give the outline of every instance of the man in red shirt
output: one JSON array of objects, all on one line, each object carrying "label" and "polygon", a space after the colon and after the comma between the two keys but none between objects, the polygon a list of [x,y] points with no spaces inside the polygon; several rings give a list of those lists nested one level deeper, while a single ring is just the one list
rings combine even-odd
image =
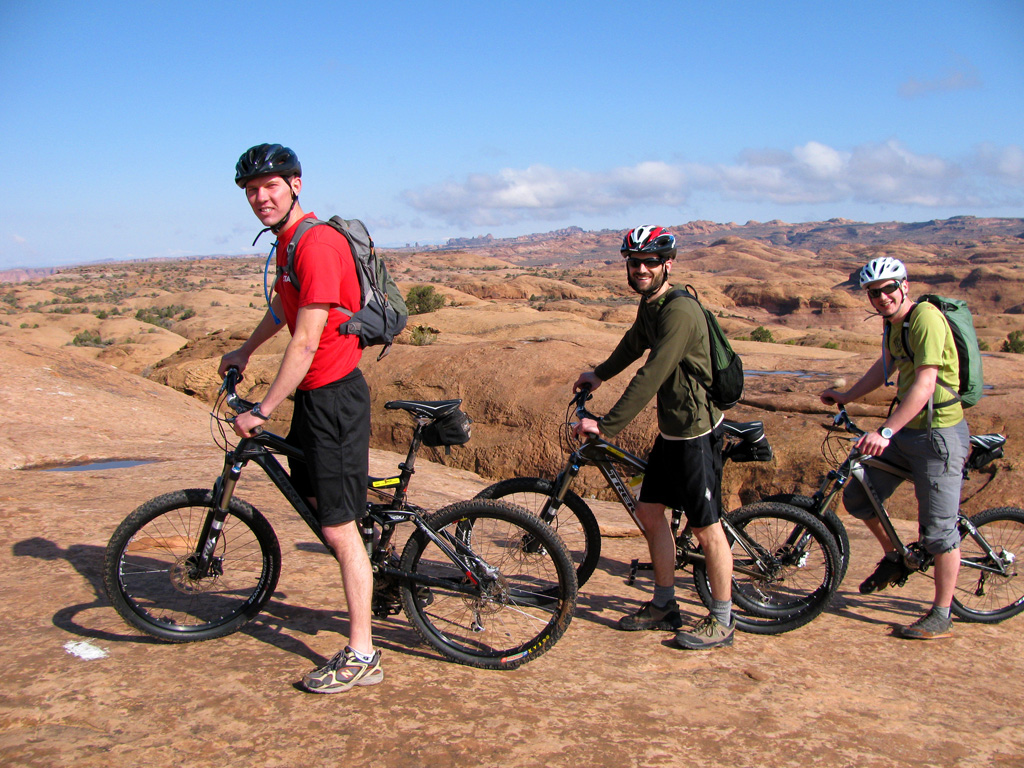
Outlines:
[{"label": "man in red shirt", "polygon": [[[222,378],[230,366],[243,371],[255,350],[280,330],[282,316],[292,334],[278,372],[263,400],[251,411],[237,415],[233,429],[240,437],[249,437],[294,390],[295,406],[288,439],[303,449],[306,462],[290,462],[291,478],[297,489],[312,502],[327,541],[339,562],[350,622],[348,645],[321,667],[306,674],[301,682],[310,693],[338,693],[359,685],[374,685],[383,679],[379,651],[374,650],[371,631],[372,570],[356,521],[365,514],[370,424],[370,399],[368,387],[358,366],[362,354],[357,335],[339,335],[337,326],[348,318],[334,307],[356,312],[361,306],[360,286],[348,241],[330,226],[314,226],[302,238],[295,251],[294,269],[300,286],[292,285],[285,270],[279,268],[274,297],[264,318],[240,348],[223,356],[219,367]],[[301,168],[294,152],[278,144],[261,144],[246,151],[236,165],[236,184],[243,189],[254,214],[276,237],[277,265],[285,267],[287,248],[300,220],[314,215],[304,213],[297,200],[302,185]]]}]

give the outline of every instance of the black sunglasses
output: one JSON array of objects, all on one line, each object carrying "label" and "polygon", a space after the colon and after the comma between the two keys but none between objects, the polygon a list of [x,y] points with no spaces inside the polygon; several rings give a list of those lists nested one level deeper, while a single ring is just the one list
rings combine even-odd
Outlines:
[{"label": "black sunglasses", "polygon": [[900,286],[900,282],[893,282],[878,288],[871,288],[867,289],[867,294],[870,299],[878,299],[883,293],[889,295],[895,292]]},{"label": "black sunglasses", "polygon": [[635,269],[643,265],[649,269],[653,269],[664,264],[664,260],[654,257],[642,259],[634,257],[627,257],[627,263],[628,267]]}]

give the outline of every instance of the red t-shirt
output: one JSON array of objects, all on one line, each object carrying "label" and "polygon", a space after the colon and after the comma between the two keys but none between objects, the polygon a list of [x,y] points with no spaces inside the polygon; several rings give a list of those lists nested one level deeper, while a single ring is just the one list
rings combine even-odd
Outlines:
[{"label": "red t-shirt", "polygon": [[[357,335],[339,335],[338,326],[349,318],[333,308],[341,306],[355,313],[361,306],[361,291],[351,250],[344,236],[329,226],[314,226],[305,233],[296,250],[294,267],[301,289],[296,289],[283,271],[274,288],[281,298],[285,319],[290,331],[294,334],[298,309],[309,304],[327,304],[332,307],[311,365],[299,388],[303,390],[315,389],[343,378],[357,367],[362,356]],[[297,223],[278,236],[277,265],[287,267],[287,248],[298,225]],[[311,212],[303,218],[315,217]]]}]

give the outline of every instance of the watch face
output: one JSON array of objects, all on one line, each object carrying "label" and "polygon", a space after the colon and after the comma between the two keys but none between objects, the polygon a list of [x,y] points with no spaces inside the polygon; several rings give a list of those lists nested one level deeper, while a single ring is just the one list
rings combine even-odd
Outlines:
[{"label": "watch face", "polygon": [[879,430],[881,436],[885,439],[891,439],[893,435],[893,431],[889,428],[885,427]]}]

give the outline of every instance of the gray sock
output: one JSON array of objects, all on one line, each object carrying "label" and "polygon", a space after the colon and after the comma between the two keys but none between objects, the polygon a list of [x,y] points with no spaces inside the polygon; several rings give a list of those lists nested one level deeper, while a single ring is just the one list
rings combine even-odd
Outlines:
[{"label": "gray sock", "polygon": [[731,622],[731,608],[732,604],[730,600],[721,600],[713,599],[710,613],[724,626],[728,626]]},{"label": "gray sock", "polygon": [[950,606],[941,607],[933,605],[932,610],[935,613],[939,615],[943,618],[950,618]]},{"label": "gray sock", "polygon": [[674,593],[675,589],[674,584],[667,586],[662,586],[655,584],[652,602],[655,608],[664,608],[670,601],[674,600]]}]

